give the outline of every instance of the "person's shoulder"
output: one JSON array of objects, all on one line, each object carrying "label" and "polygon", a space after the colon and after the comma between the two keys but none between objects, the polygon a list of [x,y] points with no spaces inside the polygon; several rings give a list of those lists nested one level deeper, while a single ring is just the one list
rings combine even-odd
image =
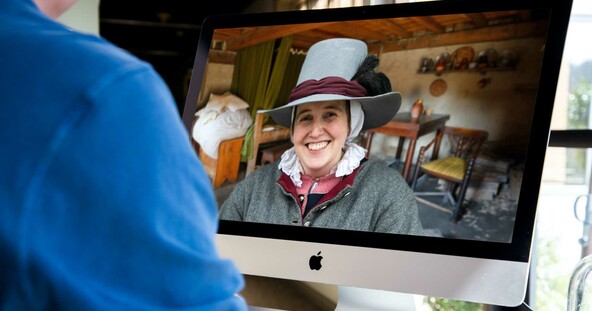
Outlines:
[{"label": "person's shoulder", "polygon": [[271,163],[259,167],[252,171],[236,184],[232,192],[236,194],[238,197],[247,196],[269,196],[269,192],[275,187],[275,183],[279,178],[281,171],[277,168],[277,164]]},{"label": "person's shoulder", "polygon": [[394,169],[385,162],[386,161],[380,160],[370,159],[366,159],[361,165],[361,169],[369,171],[377,171],[389,173],[390,172]]},{"label": "person's shoulder", "polygon": [[275,161],[277,162],[270,163],[260,166],[257,168],[247,176],[246,176],[245,180],[249,179],[254,181],[269,180],[273,179],[274,182],[282,174],[278,167],[279,161]]},{"label": "person's shoulder", "polygon": [[[158,75],[152,66],[129,52],[117,46],[96,34],[77,31],[62,25],[46,22],[47,29],[35,31],[29,29],[30,39],[20,41],[18,48],[26,53],[31,54],[30,50],[34,47],[43,50],[43,58],[28,57],[30,63],[24,65],[38,68],[39,72],[37,80],[43,80],[50,84],[46,88],[54,88],[58,91],[63,85],[68,85],[71,91],[82,90],[93,92],[99,90],[102,85],[118,84],[119,78],[138,74],[153,77]],[[55,75],[60,75],[60,79],[51,79]]]},{"label": "person's shoulder", "polygon": [[380,178],[381,180],[402,179],[402,177],[400,173],[397,169],[392,167],[382,160],[368,159],[361,164],[359,175],[365,178]]},{"label": "person's shoulder", "polygon": [[33,27],[24,31],[31,39],[22,41],[23,45],[37,46],[42,49],[46,59],[52,59],[59,60],[61,66],[66,70],[75,70],[78,72],[86,72],[89,77],[95,76],[105,73],[113,72],[119,68],[141,67],[150,68],[150,65],[136,56],[104,38],[99,34],[73,29],[58,22],[46,20],[36,20]]},{"label": "person's shoulder", "polygon": [[411,189],[400,173],[398,169],[390,166],[384,161],[380,160],[366,160],[363,164],[355,180],[356,184],[362,187],[371,187],[379,191],[384,191],[385,194],[392,193],[412,195]]},{"label": "person's shoulder", "polygon": [[91,66],[95,70],[108,72],[118,68],[151,68],[150,64],[140,59],[129,52],[99,36],[91,34],[76,32],[72,32],[72,36],[71,40],[66,40],[62,43],[67,51],[76,52],[77,58],[72,58],[82,66]]}]

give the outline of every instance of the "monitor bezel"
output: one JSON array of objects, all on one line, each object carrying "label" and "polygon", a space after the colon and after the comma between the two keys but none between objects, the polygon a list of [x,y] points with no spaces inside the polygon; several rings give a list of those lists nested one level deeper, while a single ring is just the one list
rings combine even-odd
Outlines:
[{"label": "monitor bezel", "polygon": [[439,1],[391,4],[332,9],[224,15],[209,16],[203,21],[192,74],[183,113],[183,121],[189,133],[191,128],[214,30],[220,28],[277,25],[384,18],[495,11],[532,9],[549,10],[549,29],[554,29],[547,34],[546,48],[542,61],[542,66],[527,155],[512,238],[510,243],[422,236],[417,236],[292,226],[220,220],[218,234],[341,245],[445,255],[522,262],[529,262],[536,219],[536,211],[544,160],[550,132],[550,122],[571,6],[571,1],[530,1],[503,0],[489,1],[444,0]]}]

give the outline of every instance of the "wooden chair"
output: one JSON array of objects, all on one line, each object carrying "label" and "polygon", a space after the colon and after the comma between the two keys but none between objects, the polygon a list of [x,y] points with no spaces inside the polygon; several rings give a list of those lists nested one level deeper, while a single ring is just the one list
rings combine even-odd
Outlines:
[{"label": "wooden chair", "polygon": [[290,129],[283,127],[279,125],[264,125],[264,119],[265,113],[258,111],[255,119],[253,131],[253,157],[249,160],[247,164],[246,175],[247,175],[254,171],[256,167],[256,163],[260,145],[265,143],[276,142],[282,141],[290,139]]},{"label": "wooden chair", "polygon": [[[452,213],[451,221],[458,222],[462,216],[462,210],[466,192],[469,184],[474,164],[484,142],[487,140],[488,132],[482,130],[447,126],[438,131],[435,138],[426,145],[421,147],[420,149],[411,184],[418,201],[430,206],[445,211]],[[446,182],[445,188],[441,191],[418,191],[418,184],[430,177],[438,178]],[[449,139],[451,150],[455,150],[452,155],[439,158],[440,145],[444,136]],[[423,198],[437,196],[443,197],[441,203],[437,204]],[[426,162],[426,152],[432,147],[432,161]],[[446,207],[447,203],[450,207]],[[420,174],[423,174],[420,179]]]},{"label": "wooden chair", "polygon": [[244,139],[242,136],[237,138],[221,141],[218,148],[218,157],[215,159],[209,156],[204,152],[200,151],[199,144],[192,139],[192,143],[207,174],[211,179],[214,188],[218,188],[227,181],[235,181],[238,179],[238,175],[240,163],[240,153]]}]

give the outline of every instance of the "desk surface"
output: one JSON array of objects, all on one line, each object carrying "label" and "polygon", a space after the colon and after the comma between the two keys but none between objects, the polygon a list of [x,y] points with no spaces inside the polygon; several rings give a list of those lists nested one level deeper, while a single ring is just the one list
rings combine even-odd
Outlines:
[{"label": "desk surface", "polygon": [[381,127],[369,130],[369,131],[381,133],[389,135],[409,137],[410,138],[416,138],[434,131],[443,125],[447,121],[450,119],[450,115],[446,114],[440,114],[422,115],[418,118],[412,118],[410,112],[400,112],[390,121]]}]

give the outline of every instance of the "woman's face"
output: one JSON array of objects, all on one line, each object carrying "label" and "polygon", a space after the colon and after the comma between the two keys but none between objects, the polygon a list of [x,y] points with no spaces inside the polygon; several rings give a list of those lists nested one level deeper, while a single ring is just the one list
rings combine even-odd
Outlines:
[{"label": "woman's face", "polygon": [[292,141],[295,147],[295,151],[302,166],[305,174],[314,177],[320,177],[329,174],[330,170],[340,161],[343,153],[342,149],[349,133],[349,125],[346,101],[328,101],[303,104],[296,107],[295,118],[294,116]]}]

